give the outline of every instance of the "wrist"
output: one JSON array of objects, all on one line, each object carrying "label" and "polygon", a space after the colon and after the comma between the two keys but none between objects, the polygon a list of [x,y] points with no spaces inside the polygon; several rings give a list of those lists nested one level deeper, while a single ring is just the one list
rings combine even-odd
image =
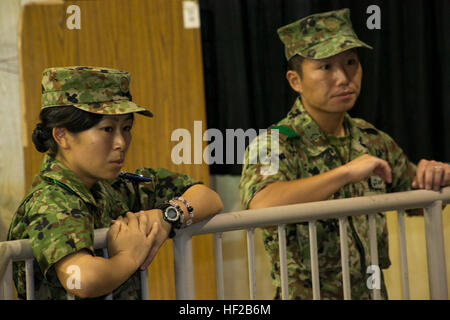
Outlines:
[{"label": "wrist", "polygon": [[351,179],[351,175],[350,168],[345,164],[335,169],[337,176],[337,180],[341,182],[343,187],[345,185],[346,185],[352,182]]},{"label": "wrist", "polygon": [[160,225],[163,229],[167,235],[169,234],[172,227],[172,225],[167,221],[163,218],[163,211],[161,209],[157,209],[159,212],[158,217]]}]

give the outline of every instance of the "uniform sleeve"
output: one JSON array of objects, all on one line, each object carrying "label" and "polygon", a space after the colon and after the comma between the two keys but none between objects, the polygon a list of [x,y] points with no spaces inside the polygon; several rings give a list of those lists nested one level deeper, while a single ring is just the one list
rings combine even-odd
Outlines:
[{"label": "uniform sleeve", "polygon": [[47,271],[58,261],[64,257],[85,248],[93,252],[93,246],[94,226],[92,217],[83,201],[73,194],[56,186],[51,186],[37,192],[26,204],[26,209],[28,222],[28,226],[26,232],[30,240],[34,255],[44,276],[46,276]]},{"label": "uniform sleeve", "polygon": [[416,165],[409,161],[406,155],[403,151],[390,136],[383,132],[381,132],[386,148],[386,160],[389,164],[391,168],[392,176],[392,183],[389,188],[388,192],[398,192],[407,191],[411,190],[411,185],[414,179],[416,172]]},{"label": "uniform sleeve", "polygon": [[113,183],[113,187],[118,191],[126,202],[131,211],[136,212],[140,210],[148,210],[156,208],[166,201],[173,199],[174,197],[181,196],[187,189],[196,184],[202,184],[203,182],[194,179],[185,174],[173,172],[163,168],[154,169],[150,168],[139,168],[135,173],[153,179],[149,182],[139,182],[120,179],[120,182]]},{"label": "uniform sleeve", "polygon": [[[390,136],[383,132],[382,131],[382,136],[385,142],[387,154],[387,160],[391,168],[392,176],[392,184],[388,188],[387,192],[399,192],[408,191],[412,189],[411,185],[413,181],[416,174],[416,165],[408,160],[407,156],[399,146],[395,142]],[[420,208],[416,209],[409,209],[405,211],[408,216],[412,216],[423,215],[423,210]]]},{"label": "uniform sleeve", "polygon": [[240,191],[241,202],[243,209],[248,209],[249,204],[253,197],[257,193],[267,186],[275,182],[294,180],[300,176],[301,169],[297,160],[299,158],[293,156],[296,152],[287,138],[281,135],[271,135],[272,130],[260,135],[251,142],[245,152],[241,178],[239,187]]}]

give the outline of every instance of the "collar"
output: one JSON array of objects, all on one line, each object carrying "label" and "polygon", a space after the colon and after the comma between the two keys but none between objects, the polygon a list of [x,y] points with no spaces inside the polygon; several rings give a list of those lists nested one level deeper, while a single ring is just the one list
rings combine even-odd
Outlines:
[{"label": "collar", "polygon": [[[316,122],[305,109],[299,97],[297,97],[296,101],[285,119],[284,119],[277,125],[283,125],[287,126],[295,132],[304,142],[310,154],[317,155],[321,153],[330,147],[326,132],[320,128]],[[344,122],[351,133],[352,137],[355,137],[357,133],[351,117],[345,112]]]},{"label": "collar", "polygon": [[40,176],[51,183],[57,184],[65,189],[74,193],[79,196],[82,200],[95,206],[96,202],[91,192],[87,188],[75,174],[75,173],[68,168],[62,163],[51,156],[46,154],[40,168]]}]

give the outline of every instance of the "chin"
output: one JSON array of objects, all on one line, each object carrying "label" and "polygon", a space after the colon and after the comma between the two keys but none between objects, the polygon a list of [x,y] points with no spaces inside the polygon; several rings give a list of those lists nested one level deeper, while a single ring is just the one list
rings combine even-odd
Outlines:
[{"label": "chin", "polygon": [[352,102],[345,103],[341,103],[334,105],[332,109],[333,109],[334,112],[346,112],[352,109],[353,108],[356,101],[352,101]]},{"label": "chin", "polygon": [[112,180],[118,177],[118,175],[120,171],[121,170],[119,170],[112,172],[103,174],[101,177],[102,180]]}]

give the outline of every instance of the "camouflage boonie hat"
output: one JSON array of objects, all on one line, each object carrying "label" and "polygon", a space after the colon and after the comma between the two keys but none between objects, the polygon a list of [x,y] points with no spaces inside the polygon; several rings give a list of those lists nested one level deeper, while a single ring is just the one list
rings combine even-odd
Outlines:
[{"label": "camouflage boonie hat", "polygon": [[108,68],[77,66],[70,67],[56,67],[48,68],[43,71],[42,86],[42,97],[41,99],[42,109],[50,107],[67,106],[73,106],[85,111],[98,114],[111,115],[126,114],[135,112],[153,118],[153,114],[148,110],[132,102],[132,98],[129,90],[130,76],[128,72]]},{"label": "camouflage boonie hat", "polygon": [[359,40],[352,27],[350,16],[350,10],[346,8],[341,10],[332,11],[310,15],[295,22],[280,28],[277,31],[279,36],[285,47],[285,53],[287,60],[298,54],[304,58],[319,59],[330,57],[352,48],[359,47],[374,48]]}]

